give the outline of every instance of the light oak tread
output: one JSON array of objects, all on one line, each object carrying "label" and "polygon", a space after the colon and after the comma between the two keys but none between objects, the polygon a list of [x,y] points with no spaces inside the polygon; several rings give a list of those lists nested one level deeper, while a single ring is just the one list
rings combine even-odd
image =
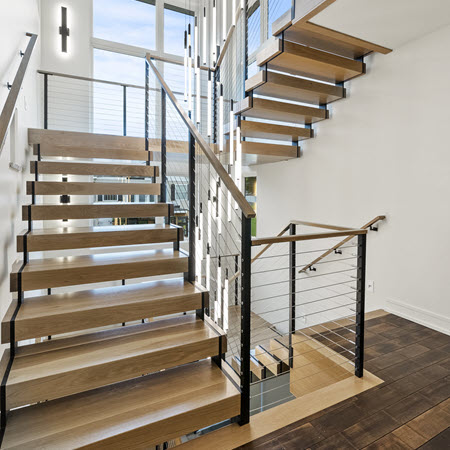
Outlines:
[{"label": "light oak tread", "polygon": [[279,39],[277,39],[257,55],[256,60],[258,66],[262,66],[267,63],[269,69],[329,82],[340,82],[345,81],[365,73],[365,65],[363,62],[354,60],[292,42],[286,41],[283,42]]},{"label": "light oak tread", "polygon": [[246,92],[252,91],[256,94],[271,97],[292,101],[321,105],[327,104],[345,97],[347,91],[342,86],[338,86],[279,73],[266,70],[262,70],[246,81]]},{"label": "light oak tread", "polygon": [[246,120],[241,120],[241,136],[262,139],[270,139],[286,141],[290,141],[301,140],[311,138],[313,135],[312,129],[292,126]]},{"label": "light oak tread", "polygon": [[126,183],[88,182],[67,182],[45,181],[27,181],[27,194],[44,195],[133,195],[160,195],[161,185],[157,183],[134,182]]},{"label": "light oak tread", "polygon": [[260,118],[270,120],[275,120],[304,124],[310,124],[328,118],[328,112],[326,109],[266,99],[255,97],[247,97],[236,105],[235,114],[240,114],[245,117],[249,117]]},{"label": "light oak tread", "polygon": [[[22,304],[15,319],[15,335],[17,340],[21,340],[77,331],[91,328],[178,313],[200,309],[202,305],[202,296],[207,294],[204,289],[187,282],[182,277],[173,279],[154,281],[122,286],[118,286],[27,298]],[[10,342],[10,321],[17,304],[14,299],[2,322],[2,343]]]},{"label": "light oak tread", "polygon": [[55,161],[30,161],[30,173],[36,173],[36,166],[38,174],[61,174],[74,175],[123,176],[150,177],[159,176],[159,167],[140,164],[112,164],[90,163],[79,163]]},{"label": "light oak tread", "polygon": [[29,220],[29,211],[31,211],[31,220],[49,220],[72,219],[109,218],[114,218],[119,217],[126,218],[165,217],[173,214],[174,209],[173,204],[161,203],[132,203],[122,202],[112,203],[109,202],[101,204],[67,204],[45,205],[26,205],[22,206],[22,220]]},{"label": "light oak tread", "polygon": [[104,148],[120,148],[130,150],[132,149],[145,150],[145,138],[124,136],[104,134],[81,132],[54,130],[29,128],[28,131],[28,140],[30,145],[37,144],[54,144],[66,146],[68,145],[97,147]]},{"label": "light oak tread", "polygon": [[29,232],[25,231],[17,236],[17,251],[21,253],[24,249],[24,242],[26,238],[27,252],[37,251],[69,249],[142,244],[164,242],[174,242],[178,239],[183,240],[183,234],[178,227],[168,224],[137,224],[135,225],[101,226],[83,227],[71,227],[49,228],[34,229]]},{"label": "light oak tread", "polygon": [[151,161],[153,158],[152,152],[137,149],[123,148],[94,147],[88,146],[89,147],[62,145],[44,143],[40,145],[39,152],[35,145],[33,150],[34,156],[39,154],[44,157],[65,157],[85,159],[89,160],[94,159],[121,160],[140,161]]},{"label": "light oak tread", "polygon": [[10,413],[3,443],[4,448],[30,449],[41,448],[62,450],[90,446],[90,448],[145,448],[186,434],[193,431],[239,414],[240,396],[238,391],[214,363],[209,360],[205,360],[130,381],[117,384],[86,393],[17,410]]},{"label": "light oak tread", "polygon": [[243,141],[241,144],[242,152],[246,154],[255,154],[271,156],[280,156],[289,158],[298,156],[298,150],[297,146],[277,144],[261,143],[257,142]]},{"label": "light oak tread", "polygon": [[216,355],[219,350],[219,335],[204,322],[193,314],[158,321],[94,333],[85,337],[85,342],[81,344],[77,338],[64,338],[57,349],[45,343],[22,346],[16,355],[7,382],[7,409],[36,402],[70,395],[132,378]]},{"label": "light oak tread", "polygon": [[[23,268],[21,272],[22,284],[22,290],[40,289],[115,280],[184,272],[187,270],[187,261],[188,257],[185,253],[170,249],[135,251],[49,258],[30,260]],[[22,265],[22,261],[15,261],[10,277],[12,293],[18,289],[18,272]]]}]

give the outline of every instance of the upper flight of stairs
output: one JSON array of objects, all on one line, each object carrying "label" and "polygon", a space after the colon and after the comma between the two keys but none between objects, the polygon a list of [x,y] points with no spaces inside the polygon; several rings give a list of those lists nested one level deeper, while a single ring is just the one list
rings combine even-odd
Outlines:
[{"label": "upper flight of stairs", "polygon": [[312,127],[315,123],[329,118],[328,104],[346,97],[345,82],[365,74],[366,68],[363,57],[372,52],[388,53],[390,50],[354,37],[307,22],[291,20],[291,10],[274,23],[272,29],[275,37],[256,54],[256,62],[260,71],[245,81],[246,97],[235,106],[234,112],[239,118],[226,128],[234,130],[240,125],[241,131],[243,163],[248,165],[273,162],[300,157],[299,141],[315,137]]},{"label": "upper flight of stairs", "polygon": [[[30,203],[23,206],[22,220],[29,226],[17,236],[17,250],[21,256],[13,266],[10,277],[11,291],[14,297],[1,323],[1,342],[12,346],[4,352],[1,362],[6,423],[1,444],[2,448],[132,448],[148,448],[239,415],[240,411],[240,392],[214,362],[227,350],[227,335],[204,319],[203,310],[208,301],[208,292],[201,286],[185,280],[190,255],[183,249],[184,230],[168,221],[174,213],[173,204],[136,202],[92,203],[92,195],[160,195],[161,186],[154,179],[160,174],[151,154],[144,150],[142,139],[30,129],[29,140],[38,158],[30,167],[35,180],[27,182],[27,194],[31,196]],[[136,225],[97,225],[93,219],[131,218],[149,222]],[[138,177],[137,182],[95,183],[94,176]],[[47,203],[50,195],[71,196],[71,203]],[[44,176],[69,177],[69,181],[46,181]],[[97,160],[122,159],[124,164]],[[85,285],[109,282],[106,287]]]}]

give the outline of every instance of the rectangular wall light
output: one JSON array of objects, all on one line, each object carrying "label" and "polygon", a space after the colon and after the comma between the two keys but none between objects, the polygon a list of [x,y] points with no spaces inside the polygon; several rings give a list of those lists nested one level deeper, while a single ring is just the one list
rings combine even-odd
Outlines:
[{"label": "rectangular wall light", "polygon": [[61,25],[59,28],[59,33],[61,36],[62,41],[62,46],[61,48],[62,52],[67,53],[67,38],[70,34],[70,30],[67,26],[67,8],[65,7],[61,7]]}]

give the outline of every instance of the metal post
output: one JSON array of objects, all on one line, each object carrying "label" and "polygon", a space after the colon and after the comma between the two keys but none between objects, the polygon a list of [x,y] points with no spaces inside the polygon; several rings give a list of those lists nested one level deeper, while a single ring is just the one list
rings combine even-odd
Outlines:
[{"label": "metal post", "polygon": [[145,150],[148,152],[147,165],[150,165],[149,139],[149,63],[145,59],[145,114],[144,123],[145,145]]},{"label": "metal post", "polygon": [[243,89],[243,94],[244,98],[248,96],[247,95],[245,87],[245,82],[248,77],[248,0],[245,0],[244,3],[244,66]]},{"label": "metal post", "polygon": [[191,132],[189,134],[189,140],[188,144],[189,150],[189,181],[188,185],[189,187],[188,191],[189,195],[189,223],[188,227],[189,235],[189,248],[188,271],[188,281],[195,281],[195,139]]},{"label": "metal post", "polygon": [[364,330],[365,300],[366,256],[366,234],[358,235],[357,262],[357,290],[356,313],[356,320],[355,365],[355,374],[358,378],[363,376],[364,356]]},{"label": "metal post", "polygon": [[160,202],[165,203],[167,194],[166,189],[166,92],[161,88],[161,162],[160,173],[161,187]]},{"label": "metal post", "polygon": [[[236,307],[238,305],[239,297],[239,286],[238,277],[236,277],[235,284],[235,303]],[[239,256],[237,253],[235,256],[235,268],[234,272],[236,275],[239,271]]]},{"label": "metal post", "polygon": [[44,74],[44,129],[48,129],[48,74]]},{"label": "metal post", "polygon": [[[290,276],[289,291],[290,304],[289,313],[289,365],[292,369],[293,365],[293,355],[292,334],[294,334],[296,330],[296,285],[296,242],[292,240],[289,244],[289,278]],[[296,225],[291,223],[289,227],[290,235],[296,235]]]},{"label": "metal post", "polygon": [[251,331],[251,237],[251,218],[246,218],[244,214],[242,215],[241,272],[241,370],[240,376],[241,386],[241,408],[239,422],[242,425],[249,422],[250,414],[250,353]]},{"label": "metal post", "polygon": [[213,78],[213,86],[212,93],[213,91],[212,108],[213,117],[212,120],[212,139],[215,144],[217,141],[217,118],[216,107],[218,102],[217,101],[217,83],[219,80],[219,75],[220,69],[216,69],[218,70],[214,71]]},{"label": "metal post", "polygon": [[123,136],[126,136],[127,134],[127,125],[126,127],[127,121],[127,98],[126,87],[124,84],[123,89]]}]

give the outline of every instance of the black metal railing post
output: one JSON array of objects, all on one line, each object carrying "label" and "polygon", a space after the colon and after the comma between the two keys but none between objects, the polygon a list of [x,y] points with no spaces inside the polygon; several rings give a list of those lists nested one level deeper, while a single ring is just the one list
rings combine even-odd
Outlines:
[{"label": "black metal railing post", "polygon": [[124,84],[123,89],[123,136],[126,136],[127,134],[127,94],[126,87]]},{"label": "black metal railing post", "polygon": [[367,238],[366,234],[358,235],[357,258],[357,284],[356,319],[355,360],[355,375],[358,377],[362,377],[364,368],[364,337],[365,303],[366,265],[366,244]]},{"label": "black metal railing post", "polygon": [[188,148],[189,147],[188,153],[189,163],[188,191],[189,199],[189,213],[188,217],[189,247],[188,272],[188,281],[195,281],[195,137],[189,132]]},{"label": "black metal railing post", "polygon": [[248,77],[248,0],[244,0],[244,65],[243,88],[243,96],[244,98],[248,96],[246,92],[245,86],[245,82]]},{"label": "black metal railing post", "polygon": [[241,366],[240,379],[241,383],[240,387],[241,391],[241,408],[239,421],[241,425],[248,423],[250,416],[250,361],[251,327],[251,218],[247,218],[242,213],[241,258],[241,300],[240,304],[241,308]]},{"label": "black metal railing post", "polygon": [[150,165],[149,139],[149,64],[146,59],[145,64],[145,109],[144,124],[145,146],[145,150],[148,152],[147,165]]},{"label": "black metal railing post", "polygon": [[[293,353],[292,336],[296,330],[296,242],[292,240],[289,244],[289,297],[290,301],[289,316],[289,365],[292,369],[293,365]],[[296,225],[291,223],[289,226],[290,235],[296,235]]]},{"label": "black metal railing post", "polygon": [[161,158],[160,175],[161,185],[160,202],[165,203],[167,198],[166,175],[166,93],[164,89],[161,89]]},{"label": "black metal railing post", "polygon": [[44,74],[44,129],[48,129],[48,74]]}]

